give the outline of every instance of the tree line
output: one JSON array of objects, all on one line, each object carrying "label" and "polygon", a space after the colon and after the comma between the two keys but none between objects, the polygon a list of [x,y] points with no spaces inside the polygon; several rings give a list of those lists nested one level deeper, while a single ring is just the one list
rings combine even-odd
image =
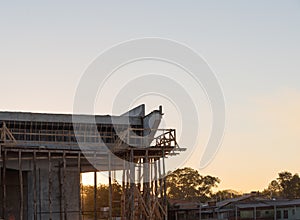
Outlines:
[{"label": "tree line", "polygon": [[[185,167],[168,173],[166,177],[166,190],[168,199],[177,199],[190,201],[205,202],[212,199],[217,201],[237,197],[242,194],[232,189],[224,190],[215,191],[221,181],[219,178],[210,175],[202,176],[199,171],[189,167]],[[282,198],[291,199],[300,198],[300,179],[299,175],[285,171],[279,173],[277,178],[271,181],[267,188],[260,192],[262,196],[270,198]],[[93,215],[94,209],[94,186],[86,185],[88,186],[83,186],[82,195],[83,204],[82,204],[85,215]],[[96,209],[99,211],[103,207],[109,207],[109,186],[102,184],[97,186]],[[122,187],[118,182],[114,181],[112,185],[113,206],[112,208],[113,216],[120,216],[120,204],[122,193]]]},{"label": "tree line", "polygon": [[300,198],[300,178],[298,174],[297,173],[293,174],[292,173],[287,171],[284,171],[279,173],[277,178],[276,179],[271,181],[267,188],[262,192],[265,195],[270,197],[271,198],[282,198],[293,199]]}]

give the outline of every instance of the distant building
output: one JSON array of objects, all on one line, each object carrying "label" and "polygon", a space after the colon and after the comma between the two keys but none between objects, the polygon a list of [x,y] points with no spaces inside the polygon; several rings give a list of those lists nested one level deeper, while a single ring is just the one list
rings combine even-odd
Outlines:
[{"label": "distant building", "polygon": [[296,220],[300,219],[300,199],[289,200],[285,199],[277,200],[273,200],[262,198],[253,193],[251,194],[247,194],[236,198],[224,200],[219,202],[214,202],[214,201],[203,204],[198,203],[194,202],[182,201],[176,200],[170,201],[169,214],[169,219],[180,220],[192,220],[196,219],[207,220],[267,220],[279,220],[283,219]]}]

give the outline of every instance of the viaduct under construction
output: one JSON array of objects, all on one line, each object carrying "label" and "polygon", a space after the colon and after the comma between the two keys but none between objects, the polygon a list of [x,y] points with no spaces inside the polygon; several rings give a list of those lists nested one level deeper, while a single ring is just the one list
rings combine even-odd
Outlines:
[{"label": "viaduct under construction", "polygon": [[[141,105],[120,116],[100,115],[76,115],[76,123],[73,119],[74,115],[68,114],[54,114],[11,112],[0,112],[0,219],[29,220],[42,220],[46,219],[53,220],[83,220],[81,173],[103,171],[108,172],[109,196],[109,205],[107,219],[120,219],[124,220],[143,219],[167,219],[167,206],[165,172],[165,158],[172,155],[178,154],[179,148],[176,141],[176,131],[172,129],[158,129],[163,113],[161,107],[145,115],[145,105]],[[121,176],[122,197],[120,202],[121,216],[112,216],[112,183],[115,171],[119,172]],[[95,204],[93,219],[101,219]],[[95,177],[95,202],[96,204],[97,182]]]}]

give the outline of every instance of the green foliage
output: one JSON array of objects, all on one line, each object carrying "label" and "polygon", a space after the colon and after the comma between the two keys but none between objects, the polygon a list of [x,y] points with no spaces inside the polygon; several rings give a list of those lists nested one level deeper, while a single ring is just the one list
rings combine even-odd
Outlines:
[{"label": "green foliage", "polygon": [[300,179],[298,174],[297,173],[293,175],[292,173],[285,171],[284,172],[280,172],[277,179],[276,180],[272,180],[267,189],[265,189],[263,193],[273,198],[279,197],[291,199],[300,198]]},{"label": "green foliage", "polygon": [[[88,185],[82,187],[82,201],[83,211],[84,215],[92,217],[94,216],[94,186]],[[97,206],[96,208],[99,216],[103,215],[103,213],[101,213],[101,208],[104,207],[109,207],[109,186],[107,185],[102,184],[97,186],[97,198],[96,200]],[[120,216],[120,204],[122,192],[121,185],[117,182],[116,181],[112,183],[112,191],[113,205],[112,210],[113,216]]]},{"label": "green foliage", "polygon": [[173,172],[168,174],[166,178],[167,190],[167,194],[169,198],[174,199],[181,199],[195,201],[206,201],[211,197],[212,193],[212,189],[217,186],[220,181],[217,177],[209,176],[202,176],[198,171],[188,167],[184,168],[178,169]]},{"label": "green foliage", "polygon": [[241,196],[241,193],[238,192],[234,190],[229,189],[227,190],[223,190],[217,191],[217,192],[213,194],[213,198],[217,200],[217,201],[221,201],[227,199],[235,198]]}]

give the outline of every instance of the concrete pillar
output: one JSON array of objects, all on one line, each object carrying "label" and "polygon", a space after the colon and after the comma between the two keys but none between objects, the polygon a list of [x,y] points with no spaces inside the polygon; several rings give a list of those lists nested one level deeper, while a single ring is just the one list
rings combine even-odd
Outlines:
[{"label": "concrete pillar", "polygon": [[[77,167],[66,167],[65,173],[67,177],[67,181],[64,182],[64,187],[62,184],[62,174],[60,169],[58,167],[62,164],[58,161],[52,161],[51,184],[51,204],[52,220],[60,220],[62,215],[64,218],[64,210],[67,206],[66,215],[66,219],[79,220],[80,212],[78,205],[80,200],[80,195],[77,193],[80,189],[80,175],[78,174]],[[37,220],[50,219],[49,201],[49,176],[48,161],[37,161],[37,176],[36,178],[37,182],[36,186],[37,208]],[[34,219],[34,207],[33,194],[34,196],[33,172],[31,171],[27,173],[28,183],[28,219]],[[62,200],[63,196],[68,204],[66,205],[62,204]],[[64,193],[66,195],[61,195]]]}]

